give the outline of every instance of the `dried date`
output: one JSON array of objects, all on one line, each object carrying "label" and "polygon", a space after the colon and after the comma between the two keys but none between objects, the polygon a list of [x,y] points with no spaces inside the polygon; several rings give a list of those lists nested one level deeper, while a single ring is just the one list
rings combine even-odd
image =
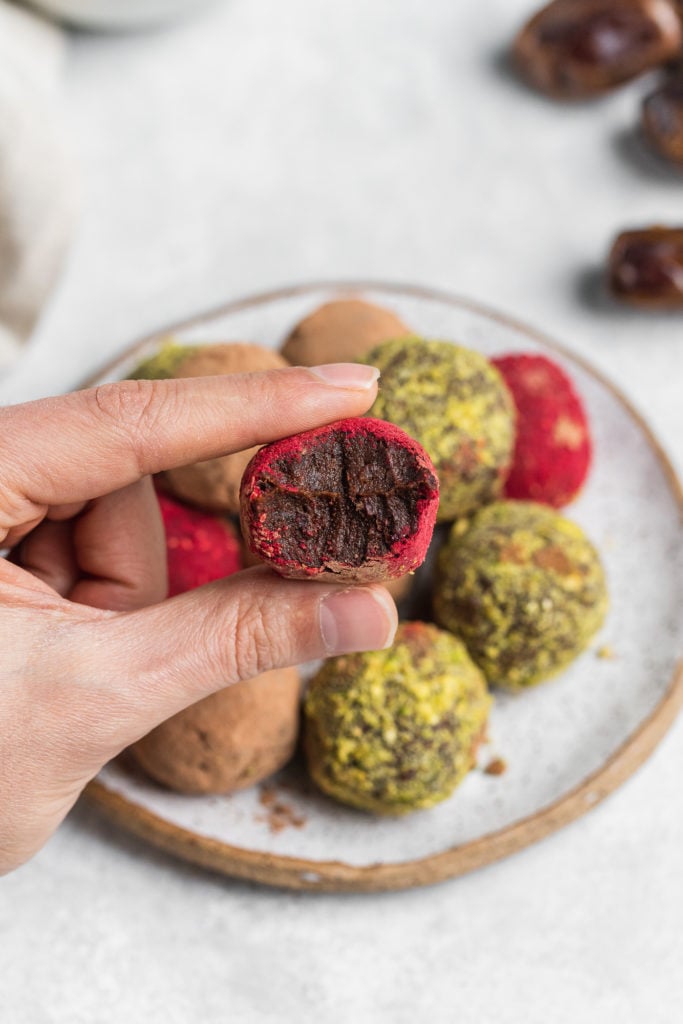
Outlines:
[{"label": "dried date", "polygon": [[679,16],[671,0],[554,0],[541,10],[522,28],[515,41],[513,54],[518,71],[529,83],[544,93],[560,99],[581,99],[607,91],[669,60],[679,52],[683,44],[683,33]]},{"label": "dried date", "polygon": [[674,163],[683,164],[683,78],[678,77],[665,82],[645,99],[642,106],[642,124],[644,135],[654,149],[662,156]]},{"label": "dried date", "polygon": [[614,242],[609,256],[607,278],[608,287],[613,296],[621,301],[644,308],[657,309],[683,309],[683,228],[652,227],[646,229],[632,230],[621,233]]}]

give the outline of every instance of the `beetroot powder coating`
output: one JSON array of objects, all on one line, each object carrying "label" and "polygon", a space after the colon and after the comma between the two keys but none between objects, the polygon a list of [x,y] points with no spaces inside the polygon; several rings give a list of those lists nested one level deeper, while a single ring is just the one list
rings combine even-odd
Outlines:
[{"label": "beetroot powder coating", "polygon": [[243,568],[241,545],[235,530],[227,520],[200,512],[176,502],[162,493],[157,493],[165,529],[169,586],[169,596],[175,596],[202,585],[234,574]]},{"label": "beetroot powder coating", "polygon": [[574,498],[585,481],[592,459],[592,444],[585,410],[568,377],[559,366],[544,356],[528,354],[513,354],[492,360],[504,379],[513,397],[517,412],[517,436],[512,466],[505,488],[506,496],[513,499],[532,500],[558,508],[564,506]]},{"label": "beetroot powder coating", "polygon": [[419,444],[397,426],[372,418],[351,418],[269,444],[256,453],[243,475],[241,490],[241,513],[243,533],[252,552],[283,576],[291,578],[323,578],[368,582],[399,577],[416,569],[425,558],[434,527],[438,504],[438,479],[429,456]]}]

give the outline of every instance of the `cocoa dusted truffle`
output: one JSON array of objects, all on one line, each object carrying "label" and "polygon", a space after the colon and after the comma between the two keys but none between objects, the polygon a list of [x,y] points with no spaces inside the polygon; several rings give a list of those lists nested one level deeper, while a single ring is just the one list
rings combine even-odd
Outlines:
[{"label": "cocoa dusted truffle", "polygon": [[548,507],[531,502],[498,502],[480,510],[468,524],[455,524],[440,555],[434,601],[436,622],[463,639],[471,656],[492,685],[515,691],[538,683],[562,670],[585,648],[604,620],[608,603],[605,576],[597,553],[580,528]]},{"label": "cocoa dusted truffle", "polygon": [[130,748],[135,759],[154,780],[177,792],[189,794],[214,794],[227,793],[248,787],[266,778],[284,766],[294,754],[299,728],[300,702],[300,680],[296,668],[269,671],[249,681],[230,686],[200,701],[158,726]]},{"label": "cocoa dusted truffle", "polygon": [[412,438],[391,424],[368,418],[346,419],[266,445],[255,455],[245,472],[241,490],[241,517],[243,534],[252,552],[286,578],[323,578],[369,582],[401,576],[416,569],[423,562],[432,535],[438,502],[438,479],[427,454]]},{"label": "cocoa dusted truffle", "polygon": [[500,496],[508,472],[514,444],[514,404],[498,370],[480,353],[448,342],[409,337],[385,343],[370,351],[363,361],[378,367],[381,373],[380,390],[370,414],[396,424],[422,443],[434,463],[440,482],[439,521],[448,521],[469,513],[475,508]]},{"label": "cocoa dusted truffle", "polygon": [[168,596],[174,596],[205,584],[231,575],[243,568],[241,541],[229,520],[201,512],[183,505],[159,492],[158,498],[165,530],[169,587]]},{"label": "cocoa dusted truffle", "polygon": [[604,92],[662,64],[676,56],[683,42],[680,20],[671,0],[554,0],[534,15],[517,36],[514,46],[514,60],[519,73],[536,89],[560,99],[581,99]]},{"label": "cocoa dusted truffle", "polygon": [[371,348],[380,342],[409,334],[409,330],[395,314],[388,310],[358,299],[351,298],[329,302],[320,307],[301,321],[293,330],[282,346],[282,354],[293,365],[313,366],[328,363],[357,361]]},{"label": "cocoa dusted truffle", "polygon": [[493,363],[501,373],[513,397],[517,412],[516,444],[511,469],[505,487],[505,496],[517,499],[528,499],[559,507],[569,503],[580,490],[587,476],[592,456],[592,444],[585,410],[568,376],[556,363],[544,356],[532,354],[513,354],[493,359]]},{"label": "cocoa dusted truffle", "polygon": [[[295,668],[265,673],[249,681],[230,686],[192,705],[158,726],[130,748],[135,759],[152,778],[175,791],[188,794],[227,793],[256,783],[278,770],[292,757],[298,737],[300,708],[300,678]],[[183,506],[164,495],[158,494],[166,535],[170,597],[241,570],[242,562],[240,541],[230,523]]]},{"label": "cocoa dusted truffle", "polygon": [[[139,365],[130,376],[136,379],[187,378],[227,374],[256,372],[282,368],[288,365],[279,353],[257,345],[244,343],[222,343],[193,346],[179,345],[171,340],[164,345],[157,354]],[[176,497],[206,510],[238,514],[240,481],[245,468],[257,448],[170,470],[163,474],[165,485]]]},{"label": "cocoa dusted truffle", "polygon": [[430,624],[410,622],[400,624],[393,646],[387,650],[337,657],[327,661],[310,683],[305,701],[304,744],[309,772],[322,791],[347,805],[385,815],[400,815],[421,808],[428,808],[447,798],[474,765],[477,747],[483,738],[491,702],[484,679],[460,641]]}]

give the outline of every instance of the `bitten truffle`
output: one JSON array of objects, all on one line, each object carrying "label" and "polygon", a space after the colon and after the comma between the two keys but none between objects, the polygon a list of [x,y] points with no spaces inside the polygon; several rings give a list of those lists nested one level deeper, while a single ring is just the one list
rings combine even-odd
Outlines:
[{"label": "bitten truffle", "polygon": [[227,520],[201,512],[183,505],[159,492],[158,498],[165,529],[169,586],[169,596],[174,596],[205,584],[231,575],[243,568],[241,541],[231,523]]},{"label": "bitten truffle", "polygon": [[587,476],[592,456],[592,444],[585,410],[569,378],[557,364],[544,356],[528,354],[513,354],[493,359],[493,363],[501,373],[513,397],[517,413],[516,441],[511,470],[505,485],[505,496],[517,499],[528,499],[559,507],[569,503],[580,490]]},{"label": "bitten truffle", "polygon": [[265,673],[252,680],[233,685],[204,699],[164,722],[130,748],[135,759],[154,780],[177,792],[191,794],[227,793],[248,787],[266,778],[284,766],[294,753],[298,735],[300,708],[300,681],[297,669],[289,668]]},{"label": "bitten truffle", "polygon": [[400,815],[421,808],[428,808],[447,798],[474,765],[477,747],[483,739],[491,701],[483,678],[460,641],[430,624],[412,622],[399,625],[394,645],[388,650],[342,656],[328,660],[310,683],[305,701],[304,744],[309,772],[322,791],[347,805],[385,815]]},{"label": "bitten truffle", "polygon": [[399,577],[417,568],[424,559],[432,535],[438,502],[438,479],[427,453],[412,438],[391,424],[368,418],[345,419],[268,445],[259,450],[245,471],[241,491],[241,518],[243,534],[252,552],[282,575],[291,578],[324,578],[367,582]]},{"label": "bitten truffle", "polygon": [[519,73],[534,87],[558,99],[583,99],[613,88],[675,57],[683,42],[680,20],[670,0],[554,0],[534,15],[517,36],[514,46],[514,60]]},{"label": "bitten truffle", "polygon": [[408,329],[398,317],[390,311],[358,299],[344,299],[330,302],[320,307],[297,324],[282,346],[282,354],[293,365],[313,366],[328,363],[357,361],[376,344],[389,339],[404,336],[410,333]]},{"label": "bitten truffle", "polygon": [[[171,340],[164,345],[157,354],[137,367],[130,376],[139,379],[186,378],[238,373],[255,372],[281,368],[288,365],[279,353],[257,345],[242,343],[226,343],[191,346],[178,345]],[[258,448],[254,447],[245,451],[170,470],[163,474],[165,485],[176,497],[206,510],[239,514],[239,486],[244,469]]]},{"label": "bitten truffle", "polygon": [[469,513],[479,506],[500,496],[508,473],[514,444],[514,404],[498,370],[480,353],[447,342],[410,337],[385,343],[370,351],[364,361],[379,368],[381,376],[379,393],[370,415],[392,422],[417,439],[428,452],[435,466],[440,482],[439,521],[448,521]]},{"label": "bitten truffle", "polygon": [[580,528],[546,506],[529,502],[498,502],[479,511],[462,533],[462,524],[455,524],[439,557],[434,606],[436,622],[463,639],[471,656],[491,685],[514,691],[536,684],[561,671],[585,648],[604,620],[608,603],[605,576],[597,553]]}]

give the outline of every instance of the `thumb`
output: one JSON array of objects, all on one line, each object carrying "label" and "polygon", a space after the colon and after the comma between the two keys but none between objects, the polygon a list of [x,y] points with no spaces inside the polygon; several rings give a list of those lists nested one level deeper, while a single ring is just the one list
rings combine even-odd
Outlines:
[{"label": "thumb", "polygon": [[394,601],[382,586],[347,588],[325,586],[316,582],[283,580],[264,568],[256,568],[150,607],[88,623],[87,653],[80,647],[80,668],[106,692],[108,740],[116,753],[177,712],[229,684],[247,680],[266,671],[352,651],[383,649],[391,644],[398,623]]}]

